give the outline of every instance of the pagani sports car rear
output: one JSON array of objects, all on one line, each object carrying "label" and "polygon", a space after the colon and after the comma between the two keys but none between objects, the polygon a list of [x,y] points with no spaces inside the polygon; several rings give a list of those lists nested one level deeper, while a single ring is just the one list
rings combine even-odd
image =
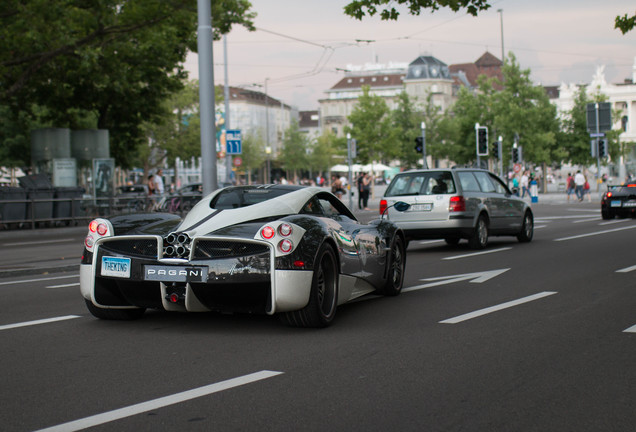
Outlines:
[{"label": "pagani sports car rear", "polygon": [[172,311],[208,311],[276,314],[290,326],[323,327],[332,323],[338,305],[373,291],[392,296],[401,293],[405,263],[405,242],[402,232],[390,221],[378,220],[362,225],[338,198],[320,188],[279,185],[231,187],[219,190],[202,199],[183,219],[171,214],[140,214],[93,220],[89,225],[80,272],[81,292],[91,313],[101,319],[136,319],[148,308]]},{"label": "pagani sports car rear", "polygon": [[617,216],[620,217],[632,217],[636,216],[636,182],[632,181],[622,185],[612,185],[608,186],[608,190],[604,194],[601,201],[601,214],[603,219],[612,219]]}]

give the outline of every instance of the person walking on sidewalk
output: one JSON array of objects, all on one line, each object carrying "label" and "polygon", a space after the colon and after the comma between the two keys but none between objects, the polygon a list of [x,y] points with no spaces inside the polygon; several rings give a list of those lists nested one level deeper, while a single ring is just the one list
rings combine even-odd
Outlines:
[{"label": "person walking on sidewalk", "polygon": [[584,186],[586,182],[585,176],[582,174],[580,170],[578,170],[574,178],[575,188],[576,195],[579,201],[579,202],[583,201]]},{"label": "person walking on sidewalk", "polygon": [[528,171],[524,171],[523,176],[522,174],[520,183],[522,188],[522,194],[521,198],[525,198],[526,192],[530,197],[529,186],[529,182]]},{"label": "person walking on sidewalk", "polygon": [[361,190],[363,209],[366,210],[370,210],[368,207],[368,202],[370,190],[371,177],[367,172],[362,179]]}]

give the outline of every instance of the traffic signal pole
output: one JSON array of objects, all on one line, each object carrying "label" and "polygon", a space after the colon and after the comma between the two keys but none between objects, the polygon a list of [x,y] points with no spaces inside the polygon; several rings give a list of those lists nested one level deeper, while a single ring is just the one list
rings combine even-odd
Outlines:
[{"label": "traffic signal pole", "polygon": [[597,158],[597,182],[596,180],[597,188],[598,193],[600,189],[600,184],[598,180],[600,179],[600,151],[599,144],[600,140],[599,136],[600,132],[599,119],[599,104],[595,102],[595,107],[596,129],[596,144],[597,150],[596,154]]}]

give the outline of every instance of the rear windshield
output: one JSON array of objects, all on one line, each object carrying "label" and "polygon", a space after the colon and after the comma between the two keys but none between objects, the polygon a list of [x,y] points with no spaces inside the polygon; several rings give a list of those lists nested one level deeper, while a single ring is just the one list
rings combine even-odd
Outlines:
[{"label": "rear windshield", "polygon": [[238,188],[234,189],[228,189],[221,192],[210,202],[210,207],[214,209],[230,209],[250,206],[276,197],[284,195],[292,191],[292,189],[281,189],[273,188],[269,189],[261,188]]},{"label": "rear windshield", "polygon": [[448,194],[452,194],[456,192],[454,181],[451,173],[446,171],[434,171],[432,172],[417,172],[401,174],[395,177],[386,191],[385,196],[431,195]]}]

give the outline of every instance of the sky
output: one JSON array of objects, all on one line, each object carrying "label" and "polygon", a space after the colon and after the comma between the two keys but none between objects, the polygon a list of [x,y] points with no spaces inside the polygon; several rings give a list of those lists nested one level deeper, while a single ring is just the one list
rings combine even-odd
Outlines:
[{"label": "sky", "polygon": [[[418,16],[409,15],[407,9],[399,6],[400,15],[397,21],[381,21],[377,16],[359,21],[345,15],[343,9],[348,0],[251,0],[256,31],[249,32],[240,26],[235,26],[227,36],[228,81],[230,86],[243,87],[264,92],[266,81],[268,95],[303,110],[317,110],[326,91],[342,79],[348,66],[369,63],[410,63],[421,55],[432,55],[448,65],[473,62],[487,51],[501,59],[503,21],[503,46],[506,56],[512,51],[523,69],[530,69],[532,82],[545,85],[559,85],[563,83],[589,83],[599,66],[604,66],[607,83],[618,83],[633,77],[636,57],[636,30],[624,35],[613,27],[616,15],[634,14],[635,6],[633,0],[496,0],[490,2],[492,8],[475,16],[443,10],[435,12],[424,11]],[[221,85],[225,83],[224,44],[220,41],[213,44],[215,84]],[[197,55],[190,55],[185,63],[192,79],[198,79]]]}]

